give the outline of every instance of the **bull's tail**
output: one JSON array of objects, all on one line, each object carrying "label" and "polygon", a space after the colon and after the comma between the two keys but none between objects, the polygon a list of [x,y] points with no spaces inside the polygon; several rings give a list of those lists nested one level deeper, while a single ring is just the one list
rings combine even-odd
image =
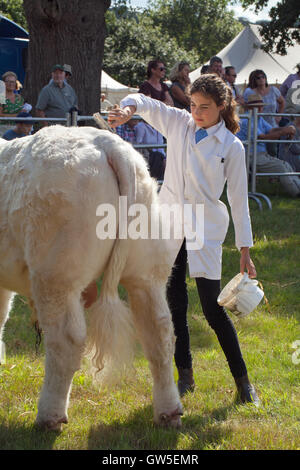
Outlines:
[{"label": "bull's tail", "polygon": [[[126,365],[131,364],[133,359],[134,353],[135,336],[132,319],[132,313],[125,301],[121,300],[118,291],[118,285],[127,262],[129,247],[129,240],[117,238],[115,242],[109,261],[104,273],[99,299],[95,303],[89,310],[90,325],[89,340],[89,349],[93,354],[93,364],[97,371],[103,371],[99,376],[100,380],[105,382],[109,381],[116,376],[116,372],[122,371]],[[109,153],[108,159],[116,174],[117,174],[121,196],[127,196],[131,204],[135,199],[136,178],[135,167],[134,161],[127,159],[116,151]]]},{"label": "bull's tail", "polygon": [[106,382],[116,377],[116,373],[122,372],[126,366],[132,363],[134,352],[134,331],[131,312],[125,301],[120,298],[118,291],[118,285],[121,274],[124,268],[124,240],[116,240],[111,257],[103,278],[99,299],[95,302],[89,310],[89,350],[93,355],[92,362],[97,371],[103,371],[99,375],[100,380]]}]

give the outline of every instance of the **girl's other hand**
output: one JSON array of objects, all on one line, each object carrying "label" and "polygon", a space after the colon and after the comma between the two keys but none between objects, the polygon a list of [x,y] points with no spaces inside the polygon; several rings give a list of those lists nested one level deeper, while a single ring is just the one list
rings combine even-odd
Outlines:
[{"label": "girl's other hand", "polygon": [[249,247],[244,247],[242,248],[241,248],[240,269],[241,274],[245,274],[244,273],[247,269],[249,278],[256,278],[257,276],[256,269],[254,264],[250,256],[250,254]]}]

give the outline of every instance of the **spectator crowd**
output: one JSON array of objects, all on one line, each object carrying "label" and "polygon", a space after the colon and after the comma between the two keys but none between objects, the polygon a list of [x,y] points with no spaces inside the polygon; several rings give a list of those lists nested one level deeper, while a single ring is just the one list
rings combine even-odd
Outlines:
[{"label": "spectator crowd", "polygon": [[[246,114],[255,107],[267,115],[259,117],[256,139],[270,140],[268,143],[257,143],[257,172],[282,173],[300,171],[300,144],[293,140],[299,140],[300,130],[300,118],[281,117],[280,114],[300,114],[300,100],[294,99],[300,84],[300,63],[296,65],[297,73],[289,75],[280,87],[269,85],[266,73],[259,68],[250,73],[247,85],[243,92],[235,85],[237,74],[235,66],[231,64],[224,67],[221,57],[214,56],[201,70],[201,74],[215,74],[221,77],[229,88],[236,103],[238,114]],[[169,72],[169,82],[166,82],[166,66],[162,60],[156,59],[149,62],[146,69],[146,80],[139,86],[139,92],[162,102],[166,105],[190,111],[189,89],[190,85],[190,65],[185,61],[177,62]],[[48,83],[40,90],[35,108],[35,116],[43,119],[39,126],[49,125],[47,118],[65,118],[67,112],[78,109],[78,102],[75,90],[70,84],[73,69],[67,64],[56,64],[52,68]],[[3,87],[0,93],[0,118],[18,118],[17,122],[8,119],[0,120],[0,137],[9,140],[26,136],[34,131],[31,104],[27,103],[22,94],[22,86],[14,72],[8,71],[2,75]],[[116,131],[123,139],[137,146],[148,162],[151,175],[160,180],[164,177],[166,155],[163,136],[144,121],[132,119],[127,123],[117,127]],[[299,176],[281,176],[280,181],[288,193],[294,197],[300,193]],[[238,136],[243,141],[247,140],[248,119],[241,119]],[[112,105],[102,93],[101,98],[101,109],[108,111]],[[279,144],[271,142],[282,138],[284,142]],[[143,148],[142,146],[152,144],[153,148]],[[252,118],[251,129],[253,139],[253,120]],[[254,152],[252,147],[250,154]]]},{"label": "spectator crowd", "polygon": [[[300,144],[292,141],[299,140],[300,128],[300,118],[283,118],[279,114],[300,114],[300,104],[293,98],[297,88],[300,84],[300,64],[296,65],[298,73],[289,75],[280,87],[269,85],[266,73],[259,69],[253,70],[250,74],[247,86],[243,92],[235,85],[237,74],[234,65],[229,65],[224,68],[221,57],[214,56],[210,59],[209,64],[202,67],[201,74],[215,74],[221,77],[228,86],[236,103],[239,114],[246,114],[255,108],[261,113],[265,113],[265,117],[259,116],[257,131],[257,160],[256,169],[257,173],[291,173],[299,171],[300,163]],[[190,81],[189,77],[190,67],[188,63],[184,61],[176,63],[169,73],[170,84],[165,83],[166,69],[165,64],[159,60],[153,60],[148,63],[147,70],[147,80],[141,84],[138,92],[160,101],[167,105],[190,111],[190,100],[189,93]],[[116,128],[120,136],[134,144],[158,144],[163,141],[163,137],[158,138],[158,132],[154,130],[150,134],[150,126],[145,123],[138,123],[135,119]],[[161,161],[161,155],[153,149],[148,152],[142,149],[144,156],[148,158],[150,173],[159,179],[163,179],[164,165]],[[295,197],[300,195],[300,178],[296,175],[279,176],[280,182],[285,190],[290,196]],[[237,135],[243,141],[247,141],[248,131],[248,118],[240,119],[240,130]],[[137,129],[147,126],[147,132],[143,133],[144,137],[137,138]],[[254,139],[253,116],[251,122],[251,138]],[[284,143],[277,144],[271,141],[283,139]],[[261,140],[269,140],[268,144],[258,142]],[[253,146],[250,150],[250,155],[253,155]],[[156,171],[160,165],[160,172]],[[290,139],[290,143],[285,142]]]}]

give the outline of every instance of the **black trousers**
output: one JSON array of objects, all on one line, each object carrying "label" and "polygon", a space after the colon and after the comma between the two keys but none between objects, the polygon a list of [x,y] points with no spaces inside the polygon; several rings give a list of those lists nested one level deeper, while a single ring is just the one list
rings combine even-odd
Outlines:
[{"label": "black trousers", "polygon": [[[204,278],[196,278],[197,288],[204,315],[210,326],[215,332],[226,358],[233,377],[237,378],[247,374],[246,366],[242,356],[235,328],[230,318],[223,307],[219,306],[217,302],[217,298],[220,292],[220,280],[212,280]],[[176,339],[175,352],[175,362],[177,367],[184,368],[192,368],[192,357],[190,349],[190,342],[189,329],[187,320],[188,298],[186,279],[187,254],[184,242],[177,256],[167,288],[167,294],[168,302],[172,317]]]}]

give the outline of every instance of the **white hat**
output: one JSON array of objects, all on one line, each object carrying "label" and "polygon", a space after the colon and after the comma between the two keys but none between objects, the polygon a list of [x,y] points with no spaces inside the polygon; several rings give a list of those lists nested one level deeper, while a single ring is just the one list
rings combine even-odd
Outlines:
[{"label": "white hat", "polygon": [[65,72],[70,73],[68,74],[72,75],[72,69],[70,65],[66,64],[64,64],[63,67]]}]

